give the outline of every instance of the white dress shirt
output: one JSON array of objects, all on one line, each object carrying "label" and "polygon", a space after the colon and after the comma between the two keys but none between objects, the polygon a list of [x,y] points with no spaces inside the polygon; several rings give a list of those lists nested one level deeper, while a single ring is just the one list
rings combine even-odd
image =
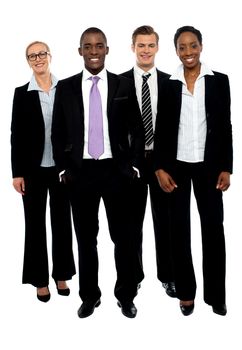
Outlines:
[{"label": "white dress shirt", "polygon": [[169,78],[172,80],[179,80],[183,83],[182,90],[182,101],[178,137],[177,160],[193,163],[204,161],[204,155],[206,138],[207,128],[205,104],[205,82],[204,75],[213,75],[213,72],[206,65],[202,63],[200,73],[195,82],[193,94],[188,90],[184,75],[184,68],[181,63],[176,72]]}]

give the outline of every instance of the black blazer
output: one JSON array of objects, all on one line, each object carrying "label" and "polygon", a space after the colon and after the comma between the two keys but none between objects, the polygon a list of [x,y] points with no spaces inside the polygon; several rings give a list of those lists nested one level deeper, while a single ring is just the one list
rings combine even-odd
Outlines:
[{"label": "black blazer", "polygon": [[12,113],[11,132],[11,153],[12,173],[13,177],[24,177],[40,166],[43,154],[45,133],[45,127],[38,92],[36,91],[27,91],[29,83],[28,83],[23,86],[16,88],[14,93]]},{"label": "black blazer", "polygon": [[[141,121],[139,108],[133,84],[126,78],[107,72],[108,87],[107,111],[110,142],[113,158],[120,168],[126,175],[133,176],[133,166],[139,169],[142,165],[143,159],[144,135]],[[82,92],[82,72],[69,78],[59,81],[56,92],[53,116],[52,131],[53,154],[59,171],[69,169],[73,171],[80,169],[82,165],[84,141],[84,112]]]},{"label": "black blazer", "polygon": [[[205,103],[207,126],[207,133],[205,147],[204,161],[208,168],[217,172],[226,171],[232,173],[233,154],[232,145],[232,129],[230,117],[230,90],[228,76],[214,71],[214,75],[205,75]],[[162,169],[171,174],[176,158],[177,154],[178,132],[182,99],[182,83],[177,80],[166,79],[163,84],[161,98],[161,113],[156,120],[154,147],[155,155],[155,169]]]}]

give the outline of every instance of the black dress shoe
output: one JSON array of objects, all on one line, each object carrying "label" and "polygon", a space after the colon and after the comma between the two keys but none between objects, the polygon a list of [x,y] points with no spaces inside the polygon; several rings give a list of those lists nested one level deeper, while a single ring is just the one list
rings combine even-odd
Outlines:
[{"label": "black dress shoe", "polygon": [[70,289],[69,288],[61,289],[57,287],[57,291],[59,295],[66,296],[68,296],[70,293]]},{"label": "black dress shoe", "polygon": [[51,294],[50,293],[43,295],[39,295],[37,291],[37,299],[42,302],[48,302],[50,300]]},{"label": "black dress shoe", "polygon": [[165,288],[166,292],[167,295],[173,298],[176,298],[177,295],[176,294],[175,283],[173,282],[165,282],[167,283],[162,283],[162,286]]},{"label": "black dress shoe", "polygon": [[67,296],[70,294],[70,290],[71,289],[67,288],[62,289],[58,288],[58,283],[59,282],[55,281],[58,294],[63,296]]},{"label": "black dress shoe", "polygon": [[212,305],[213,312],[219,315],[224,316],[227,314],[227,309],[226,304],[216,304],[218,305],[214,304],[216,305]]},{"label": "black dress shoe", "polygon": [[190,305],[184,305],[180,304],[180,307],[181,311],[184,316],[187,316],[192,314],[194,309],[194,303]]},{"label": "black dress shoe", "polygon": [[100,299],[94,301],[92,300],[90,300],[84,301],[78,310],[78,316],[81,318],[85,318],[93,314],[94,311],[96,307],[98,307],[101,303]]},{"label": "black dress shoe", "polygon": [[137,310],[133,302],[122,302],[118,301],[117,305],[121,308],[121,313],[122,311],[123,315],[129,318],[135,318],[137,313]]}]

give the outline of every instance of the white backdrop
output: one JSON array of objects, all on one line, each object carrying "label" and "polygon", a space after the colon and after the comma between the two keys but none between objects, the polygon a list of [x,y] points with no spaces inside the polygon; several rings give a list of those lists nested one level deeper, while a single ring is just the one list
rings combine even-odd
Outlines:
[{"label": "white backdrop", "polygon": [[[55,349],[118,349],[187,349],[220,349],[231,348],[232,341],[235,349],[240,349],[242,344],[240,333],[241,329],[238,319],[242,311],[242,304],[240,300],[242,259],[241,248],[242,243],[239,199],[242,195],[240,178],[241,170],[240,150],[241,142],[240,102],[241,98],[241,31],[238,5],[222,0],[210,1],[209,6],[200,2],[175,0],[167,2],[159,0],[139,0],[116,2],[95,0],[88,2],[73,0],[56,2],[44,0],[38,2],[31,0],[8,0],[0,4],[1,62],[0,105],[1,111],[0,120],[1,179],[0,183],[1,219],[0,248],[0,268],[1,276],[0,299],[0,311],[1,325],[0,348],[6,350],[17,348],[26,350]],[[106,66],[111,72],[120,73],[133,66],[135,58],[130,48],[132,31],[139,25],[151,24],[160,35],[160,49],[156,59],[157,68],[171,73],[179,63],[173,45],[173,36],[177,28],[183,25],[193,25],[202,31],[204,42],[202,58],[211,68],[228,74],[230,79],[232,102],[232,119],[234,135],[234,173],[230,190],[224,195],[226,240],[227,244],[227,299],[228,313],[226,317],[217,316],[203,301],[202,290],[200,226],[195,204],[192,205],[192,236],[193,254],[198,286],[195,311],[193,315],[186,318],[179,311],[178,300],[167,297],[156,277],[155,252],[151,217],[149,207],[145,218],[144,237],[144,267],[146,276],[135,302],[139,312],[133,321],[124,317],[117,306],[113,293],[115,274],[112,244],[108,234],[105,212],[101,206],[100,215],[99,252],[100,258],[100,284],[103,295],[101,305],[90,318],[81,320],[77,316],[77,310],[81,303],[78,294],[77,276],[70,282],[71,294],[68,298],[58,296],[51,280],[50,286],[52,297],[49,303],[44,304],[37,301],[34,289],[30,286],[21,284],[24,235],[24,224],[21,198],[12,188],[10,165],[10,128],[12,101],[14,88],[29,81],[31,73],[25,59],[25,48],[30,41],[38,40],[47,41],[53,54],[52,71],[59,79],[77,73],[83,68],[83,62],[77,51],[80,35],[89,26],[98,26],[106,33],[110,50],[106,60]],[[76,259],[76,246],[74,238],[74,247]],[[48,244],[51,250],[51,239]]]}]

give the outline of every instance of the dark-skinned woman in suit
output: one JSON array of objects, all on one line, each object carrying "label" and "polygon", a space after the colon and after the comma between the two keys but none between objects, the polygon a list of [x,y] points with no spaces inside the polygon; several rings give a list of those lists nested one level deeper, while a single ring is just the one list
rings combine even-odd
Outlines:
[{"label": "dark-skinned woman in suit", "polygon": [[177,296],[180,300],[180,308],[183,315],[188,316],[193,312],[196,289],[196,283],[191,250],[190,205],[191,186],[192,184],[197,204],[201,225],[203,259],[204,301],[211,306],[214,313],[224,316],[227,312],[225,289],[225,243],[223,221],[223,204],[222,193],[229,188],[233,157],[232,153],[232,129],[230,117],[230,89],[227,75],[213,71],[199,60],[202,49],[202,36],[199,30],[191,26],[184,26],[177,30],[174,37],[174,41],[176,52],[182,64],[178,68],[176,72],[164,83],[162,94],[162,108],[161,117],[157,119],[155,135],[155,166],[157,178],[162,189],[170,194],[171,214],[171,232],[172,250]]}]

